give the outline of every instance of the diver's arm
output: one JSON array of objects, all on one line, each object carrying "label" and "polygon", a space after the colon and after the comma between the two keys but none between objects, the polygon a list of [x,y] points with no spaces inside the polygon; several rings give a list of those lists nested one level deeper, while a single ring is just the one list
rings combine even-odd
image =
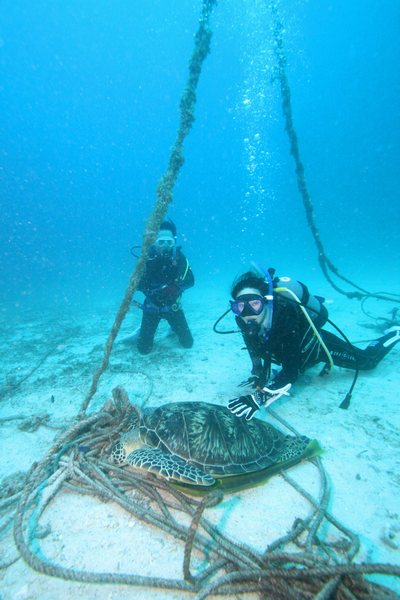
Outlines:
[{"label": "diver's arm", "polygon": [[293,384],[298,377],[301,363],[301,346],[302,332],[300,326],[298,308],[292,305],[286,306],[286,315],[287,317],[280,335],[281,357],[281,362],[282,368],[278,374],[273,379],[268,386],[271,389],[277,389],[286,386],[288,383]]},{"label": "diver's arm", "polygon": [[[246,335],[242,332],[243,337],[252,365],[251,374],[252,376],[246,381],[255,387],[262,387],[266,385],[270,371],[270,363],[260,356],[254,344],[252,337]],[[236,320],[240,328],[242,324],[237,317]]]},{"label": "diver's arm", "polygon": [[269,390],[276,390],[281,388],[289,384],[293,384],[296,380],[298,376],[299,371],[292,368],[289,369],[282,367],[281,371],[278,373],[268,386]]}]

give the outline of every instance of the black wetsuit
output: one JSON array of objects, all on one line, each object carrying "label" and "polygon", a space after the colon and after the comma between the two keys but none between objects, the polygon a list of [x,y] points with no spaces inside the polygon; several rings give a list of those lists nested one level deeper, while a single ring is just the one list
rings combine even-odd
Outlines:
[{"label": "black wetsuit", "polygon": [[[269,335],[262,337],[252,327],[248,327],[240,317],[236,317],[236,321],[241,331],[253,364],[252,373],[256,378],[255,384],[262,387],[269,383],[268,388],[277,389],[295,381],[300,373],[320,362],[328,363],[327,356],[300,307],[297,303],[281,296],[277,293],[274,298],[274,304],[272,326]],[[322,329],[328,318],[328,313],[321,301],[321,313],[317,316],[313,317],[313,321],[331,355],[334,364],[338,366],[353,369],[367,370],[375,367],[391,348],[384,346],[385,341],[394,335],[388,334],[373,342],[363,350],[349,344],[345,341],[332,333]],[[271,363],[279,365],[283,368],[271,381]]]},{"label": "black wetsuit", "polygon": [[138,289],[143,292],[146,297],[143,306],[143,315],[137,345],[139,352],[143,354],[149,353],[152,349],[155,332],[161,319],[166,319],[173,330],[177,335],[182,346],[189,349],[193,344],[193,338],[188,326],[180,301],[182,292],[194,285],[194,277],[187,259],[181,250],[177,247],[175,257],[154,255],[147,262],[145,272],[139,284]]}]

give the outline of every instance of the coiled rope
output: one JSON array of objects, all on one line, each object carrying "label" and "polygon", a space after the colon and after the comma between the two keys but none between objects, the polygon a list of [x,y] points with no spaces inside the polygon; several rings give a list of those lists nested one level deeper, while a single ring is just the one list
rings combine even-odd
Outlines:
[{"label": "coiled rope", "polygon": [[[200,500],[188,496],[149,473],[129,471],[111,464],[105,459],[122,432],[127,430],[135,407],[130,402],[124,389],[120,387],[113,390],[113,400],[106,403],[99,412],[76,423],[56,441],[41,462],[33,465],[22,487],[14,496],[12,504],[19,501],[15,516],[14,539],[19,555],[35,570],[46,575],[83,583],[142,586],[158,589],[192,592],[200,600],[214,594],[230,597],[240,593],[261,592],[277,599],[347,599],[351,598],[393,600],[397,597],[392,591],[363,578],[367,573],[400,576],[400,567],[381,563],[353,564],[353,559],[359,548],[358,538],[329,514],[330,488],[321,461],[313,459],[309,461],[317,468],[320,481],[319,499],[314,498],[286,473],[280,475],[310,503],[311,510],[305,518],[295,520],[290,531],[260,552],[225,534],[205,516],[204,511],[221,501],[222,493],[217,490]],[[182,578],[144,576],[139,573],[95,572],[60,565],[40,548],[40,539],[51,533],[51,525],[45,529],[40,523],[42,519],[48,520],[48,511],[60,491],[95,496],[104,502],[113,501],[139,521],[162,530],[178,542],[182,550]],[[195,573],[191,567],[193,552],[201,559],[202,567]],[[339,534],[326,539],[327,524]],[[270,415],[286,426],[285,422],[272,411]],[[266,519],[274,517],[267,509]]]}]

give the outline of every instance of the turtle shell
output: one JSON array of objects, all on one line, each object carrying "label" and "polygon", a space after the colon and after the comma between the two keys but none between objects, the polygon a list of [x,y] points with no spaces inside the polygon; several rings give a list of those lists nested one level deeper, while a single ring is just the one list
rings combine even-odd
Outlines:
[{"label": "turtle shell", "polygon": [[307,449],[312,441],[305,436],[286,435],[268,423],[255,418],[248,422],[237,417],[224,407],[202,402],[167,403],[158,408],[144,410],[140,425],[140,439],[147,445],[167,452],[185,459],[201,469],[219,478],[258,472],[276,465],[279,470],[310,455]]}]

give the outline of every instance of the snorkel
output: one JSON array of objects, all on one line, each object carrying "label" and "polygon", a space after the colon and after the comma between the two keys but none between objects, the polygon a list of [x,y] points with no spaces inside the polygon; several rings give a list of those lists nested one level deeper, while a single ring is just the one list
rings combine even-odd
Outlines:
[{"label": "snorkel", "polygon": [[258,265],[254,262],[250,263],[258,273],[263,276],[268,286],[268,293],[263,297],[267,300],[266,305],[266,314],[261,326],[260,334],[266,341],[269,337],[272,326],[273,312],[273,280],[270,271],[263,268]]}]

